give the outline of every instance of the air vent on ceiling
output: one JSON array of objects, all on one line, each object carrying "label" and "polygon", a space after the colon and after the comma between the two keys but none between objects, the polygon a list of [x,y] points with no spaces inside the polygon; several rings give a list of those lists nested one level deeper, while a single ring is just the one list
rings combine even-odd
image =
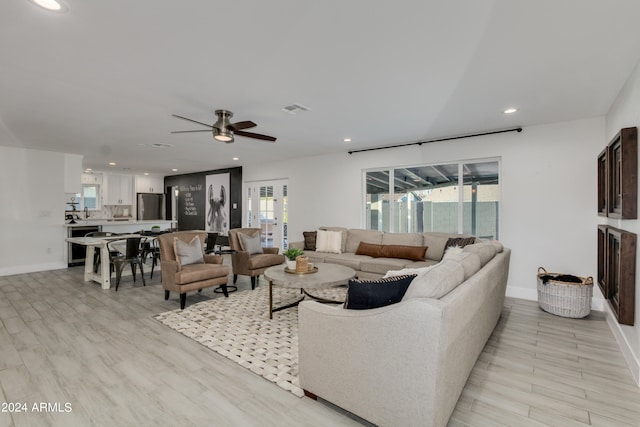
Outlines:
[{"label": "air vent on ceiling", "polygon": [[310,110],[309,108],[304,106],[300,104],[295,103],[290,105],[289,105],[282,108],[282,111],[284,111],[290,114],[295,115],[300,112],[305,112]]}]

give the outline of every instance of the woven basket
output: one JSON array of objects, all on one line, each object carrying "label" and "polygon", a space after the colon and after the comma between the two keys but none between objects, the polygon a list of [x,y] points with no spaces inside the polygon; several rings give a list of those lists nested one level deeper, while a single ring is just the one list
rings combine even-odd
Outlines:
[{"label": "woven basket", "polygon": [[591,308],[591,302],[593,291],[593,277],[581,278],[582,282],[578,283],[549,279],[545,285],[541,277],[545,275],[559,276],[559,273],[549,273],[542,267],[538,267],[537,282],[538,300],[540,308],[549,313],[564,317],[577,318],[582,318],[590,314]]},{"label": "woven basket", "polygon": [[303,255],[299,255],[301,256],[296,257],[296,272],[300,273],[304,273],[308,272],[308,260],[309,260],[308,256]]}]

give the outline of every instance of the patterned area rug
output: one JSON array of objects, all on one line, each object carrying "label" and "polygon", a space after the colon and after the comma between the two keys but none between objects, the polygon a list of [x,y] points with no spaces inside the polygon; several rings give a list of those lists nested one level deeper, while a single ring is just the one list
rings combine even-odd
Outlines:
[{"label": "patterned area rug", "polygon": [[[154,316],[155,319],[194,340],[300,397],[305,395],[299,385],[298,372],[298,311],[296,307],[275,312],[271,321],[269,317],[268,310],[269,297],[267,284],[254,289],[230,294],[229,298],[220,297],[188,306],[183,310],[177,309]],[[300,290],[273,287],[274,307],[283,306],[300,298]],[[313,296],[334,300],[344,300],[346,293],[346,287],[312,291]]]}]

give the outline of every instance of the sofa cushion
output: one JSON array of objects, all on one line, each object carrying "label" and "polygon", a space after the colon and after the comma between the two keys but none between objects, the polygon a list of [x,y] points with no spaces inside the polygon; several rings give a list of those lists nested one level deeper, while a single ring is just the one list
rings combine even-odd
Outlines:
[{"label": "sofa cushion", "polygon": [[452,260],[445,260],[427,271],[423,274],[418,275],[412,282],[402,300],[407,300],[413,298],[440,298],[447,294],[454,289],[464,281],[464,268],[460,263]]},{"label": "sofa cushion", "polygon": [[345,246],[344,252],[348,252],[355,253],[358,248],[360,243],[362,242],[374,244],[381,244],[383,232],[375,230],[353,229],[349,229],[347,233],[346,248]]},{"label": "sofa cushion", "polygon": [[187,243],[177,237],[174,237],[174,252],[179,265],[184,266],[194,264],[200,264],[204,263],[203,250],[203,246],[199,236],[197,234],[191,241]]},{"label": "sofa cushion", "polygon": [[335,254],[329,254],[324,260],[324,262],[342,265],[352,268],[355,270],[361,270],[361,261],[369,261],[374,259],[370,257],[365,255],[357,255],[353,253],[344,253],[339,255]]},{"label": "sofa cushion", "polygon": [[355,252],[356,255],[365,255],[370,256],[375,258],[384,256],[383,245],[377,244],[373,244],[364,242],[360,242],[359,246]]},{"label": "sofa cushion", "polygon": [[319,228],[320,230],[335,231],[340,231],[342,234],[341,252],[345,252],[346,250],[346,243],[347,239],[348,229],[343,227],[331,227],[323,226]]},{"label": "sofa cushion", "polygon": [[225,265],[213,264],[193,264],[182,267],[182,270],[175,273],[175,283],[178,285],[184,285],[192,283],[225,276],[229,274],[229,267]]},{"label": "sofa cushion", "polygon": [[382,237],[382,244],[387,245],[396,245],[419,246],[423,246],[423,238],[422,234],[418,233],[384,233]]},{"label": "sofa cushion", "polygon": [[325,252],[310,251],[306,251],[305,250],[304,255],[308,256],[309,260],[309,262],[317,263],[321,262],[325,262],[325,259],[330,256],[331,256],[335,255]]},{"label": "sofa cushion", "polygon": [[394,258],[386,258],[370,258],[361,260],[359,267],[359,270],[377,274],[384,275],[387,271],[392,270],[398,270],[404,268],[407,263],[407,260]]},{"label": "sofa cushion", "polygon": [[476,253],[470,252],[463,252],[458,254],[447,256],[445,256],[445,259],[454,261],[459,262],[462,266],[464,270],[464,280],[466,280],[472,276],[481,269],[481,262],[480,258]]},{"label": "sofa cushion", "polygon": [[468,245],[464,247],[463,252],[469,252],[477,254],[480,258],[481,266],[482,267],[496,255],[497,251],[496,247],[490,242],[475,243],[477,244]]},{"label": "sofa cushion", "polygon": [[347,295],[344,305],[345,309],[369,309],[381,307],[393,304],[401,301],[411,281],[417,276],[413,275],[405,275],[391,278],[376,280],[349,280]]},{"label": "sofa cushion", "polygon": [[309,231],[307,232],[303,232],[304,240],[304,246],[303,250],[308,251],[315,251],[316,247],[317,231]]},{"label": "sofa cushion", "polygon": [[321,252],[326,252],[339,254],[344,251],[341,248],[342,236],[342,232],[338,231],[318,230],[317,234],[316,243],[316,251]]},{"label": "sofa cushion", "polygon": [[284,255],[278,254],[268,254],[257,254],[251,257],[248,261],[247,265],[248,269],[252,270],[276,265],[284,263],[285,259]]},{"label": "sofa cushion", "polygon": [[252,235],[250,235],[243,233],[238,233],[239,238],[239,242],[241,249],[245,252],[247,252],[251,255],[264,253],[261,244],[261,236],[259,232],[257,232]]}]

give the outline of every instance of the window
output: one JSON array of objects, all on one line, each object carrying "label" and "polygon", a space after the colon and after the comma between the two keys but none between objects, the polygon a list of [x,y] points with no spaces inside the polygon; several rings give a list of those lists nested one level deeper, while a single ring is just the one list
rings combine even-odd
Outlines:
[{"label": "window", "polygon": [[365,222],[368,229],[397,232],[419,232],[434,231],[452,233],[467,233],[490,239],[497,239],[499,226],[499,160],[489,160],[487,161],[474,161],[365,171]]},{"label": "window", "polygon": [[99,190],[99,185],[93,184],[82,184],[82,192],[76,194],[76,199],[79,203],[79,210],[84,210],[85,207],[92,211],[101,209],[100,203]]}]

